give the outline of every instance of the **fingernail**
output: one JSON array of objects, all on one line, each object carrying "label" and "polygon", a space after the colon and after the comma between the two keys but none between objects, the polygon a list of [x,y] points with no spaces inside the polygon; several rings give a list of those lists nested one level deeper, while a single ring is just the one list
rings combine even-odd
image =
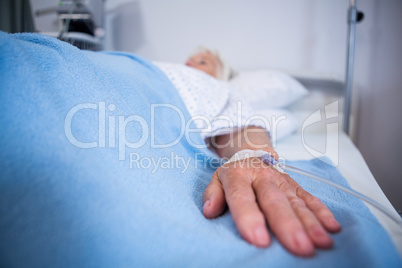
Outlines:
[{"label": "fingernail", "polygon": [[300,231],[296,233],[294,237],[295,245],[296,243],[297,248],[301,249],[301,250],[310,252],[312,249],[313,251],[312,244],[309,240],[309,239],[305,233],[301,231]]},{"label": "fingernail", "polygon": [[325,231],[321,228],[317,226],[313,228],[312,231],[313,235],[322,237],[326,236],[326,235]]},{"label": "fingernail", "polygon": [[330,220],[329,221],[329,225],[335,230],[339,230],[341,229],[341,225],[339,223],[336,219],[332,219]]},{"label": "fingernail", "polygon": [[268,246],[269,242],[269,237],[266,228],[262,226],[257,226],[256,228],[255,226],[253,233],[254,237],[254,241],[257,245],[258,246],[263,247]]},{"label": "fingernail", "polygon": [[204,213],[205,211],[205,210],[209,209],[209,208],[211,204],[210,200],[208,200],[204,203],[203,208]]},{"label": "fingernail", "polygon": [[332,222],[333,226],[340,227],[340,225],[338,221],[334,219],[330,222]]}]

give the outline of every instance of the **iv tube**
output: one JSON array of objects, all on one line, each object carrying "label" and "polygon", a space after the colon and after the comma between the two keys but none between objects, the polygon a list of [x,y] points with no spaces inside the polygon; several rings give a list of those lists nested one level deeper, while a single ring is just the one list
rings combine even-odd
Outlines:
[{"label": "iv tube", "polygon": [[331,181],[323,177],[316,174],[287,165],[280,165],[283,169],[295,172],[296,173],[303,175],[327,184],[334,187],[339,189],[356,197],[372,205],[378,209],[385,214],[395,222],[400,225],[402,222],[400,218],[399,217],[395,217],[395,215],[385,207],[374,200],[352,189],[343,186],[337,183]]},{"label": "iv tube", "polygon": [[382,212],[396,223],[399,225],[402,225],[402,222],[400,218],[395,216],[391,211],[376,201],[350,188],[348,188],[339,184],[329,180],[326,178],[308,171],[307,171],[294,167],[280,163],[269,154],[267,154],[260,157],[263,162],[267,164],[272,165],[277,169],[279,168],[297,173],[327,184],[354,196],[370,204]]}]

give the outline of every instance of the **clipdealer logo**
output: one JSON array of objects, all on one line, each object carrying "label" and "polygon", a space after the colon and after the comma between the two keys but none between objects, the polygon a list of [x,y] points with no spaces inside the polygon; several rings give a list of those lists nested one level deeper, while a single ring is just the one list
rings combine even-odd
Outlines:
[{"label": "clipdealer logo", "polygon": [[[106,105],[105,101],[98,103],[85,103],[79,104],[71,108],[66,115],[64,125],[65,134],[68,141],[73,145],[79,148],[85,149],[96,148],[118,148],[118,159],[122,161],[126,160],[126,155],[127,149],[137,149],[143,146],[148,142],[152,148],[169,148],[179,143],[182,138],[186,138],[187,142],[192,146],[196,148],[207,148],[208,145],[204,142],[195,143],[191,137],[191,133],[195,133],[210,132],[214,137],[214,132],[212,132],[212,125],[220,120],[226,123],[227,128],[251,124],[257,120],[269,130],[273,139],[272,143],[276,148],[276,135],[281,122],[286,120],[286,116],[272,117],[270,123],[264,116],[258,115],[253,115],[246,119],[242,118],[241,102],[238,103],[237,111],[238,115],[236,120],[227,116],[220,115],[211,119],[201,115],[197,115],[192,117],[186,122],[184,113],[176,106],[169,104],[150,104],[150,118],[145,119],[139,115],[134,114],[129,116],[117,115],[112,114],[118,109],[115,104]],[[323,116],[321,109],[316,111],[305,120],[302,125],[302,145],[313,157],[318,158],[326,156],[332,160],[332,162],[327,160],[327,158],[321,158],[325,163],[336,166],[339,164],[339,136],[338,132],[339,122],[325,124],[327,133],[324,152],[307,144],[306,139],[305,131],[317,123],[333,119],[339,116],[338,109],[339,103],[336,101],[325,106]],[[157,128],[155,121],[157,110],[162,108],[169,109],[178,116],[179,122],[179,133],[171,140],[167,141],[162,139],[165,143],[157,143],[156,140],[162,140],[155,137],[155,131]],[[97,120],[96,124],[91,124],[91,131],[95,130],[98,134],[95,140],[85,142],[81,140],[74,135],[72,126],[75,118],[85,116],[84,110],[94,111],[97,116],[92,115],[91,120]],[[130,141],[126,135],[128,125],[136,125],[138,136],[135,141]],[[129,153],[130,161],[137,163],[141,160],[138,154]],[[246,136],[246,142],[250,145],[257,147],[262,145],[253,144]],[[223,146],[227,146],[227,144],[221,145],[211,144],[216,147]],[[85,126],[82,127],[81,132],[85,132]],[[231,131],[229,135],[234,135],[235,131]],[[219,130],[215,134],[219,134]],[[143,159],[143,163],[147,162]]]},{"label": "clipdealer logo", "polygon": [[339,118],[339,101],[334,101],[324,107],[324,117],[320,108],[312,114],[303,122],[301,136],[302,134],[302,145],[310,154],[316,158],[319,158],[326,163],[334,167],[338,166],[339,162],[339,122],[326,123],[325,149],[323,153],[317,149],[307,145],[305,133],[306,129],[314,124],[332,119]]},{"label": "clipdealer logo", "polygon": [[[180,118],[180,122],[185,122],[184,115],[176,106],[168,104],[151,104],[151,117],[150,126],[144,118],[138,115],[131,115],[127,117],[120,115],[112,115],[106,116],[107,112],[114,112],[116,109],[116,105],[110,104],[106,107],[106,102],[99,102],[99,104],[91,103],[85,103],[79,104],[70,109],[65,118],[64,128],[66,137],[71,144],[79,148],[85,149],[96,148],[113,148],[118,147],[119,151],[119,160],[126,160],[126,148],[136,149],[145,145],[150,137],[150,139],[152,148],[168,148],[178,143],[185,133],[185,127],[181,127],[179,136],[169,143],[163,144],[156,144],[155,139],[155,117],[156,109],[162,107],[168,108],[174,110]],[[96,141],[84,142],[77,139],[73,134],[72,127],[74,116],[80,112],[87,109],[98,111],[98,138]],[[128,140],[126,136],[126,129],[129,123],[135,123],[140,125],[141,129],[141,135],[140,139],[134,142]],[[116,142],[116,128],[118,133],[117,138],[117,145]],[[106,121],[108,121],[108,129],[106,129]],[[106,146],[106,138],[108,142]]]},{"label": "clipdealer logo", "polygon": [[[185,114],[181,109],[175,105],[163,103],[155,104],[150,104],[150,113],[146,119],[141,116],[136,114],[128,116],[120,115],[116,115],[117,108],[115,104],[108,105],[104,102],[94,103],[84,103],[78,104],[70,109],[66,115],[64,125],[65,136],[70,143],[75,146],[82,149],[99,148],[118,148],[118,156],[121,161],[126,160],[126,155],[127,149],[137,149],[143,146],[149,142],[150,148],[168,148],[178,144],[184,137],[191,146],[198,148],[206,148],[210,145],[214,146],[218,148],[227,146],[229,144],[214,144],[214,140],[210,140],[211,144],[206,144],[202,139],[194,139],[193,133],[209,133],[209,137],[221,134],[222,129],[231,129],[227,133],[232,136],[236,132],[232,130],[239,126],[252,125],[256,122],[261,126],[270,131],[272,137],[276,137],[276,132],[280,123],[286,120],[286,116],[282,115],[278,117],[272,116],[271,121],[261,115],[256,114],[248,117],[243,116],[242,107],[240,100],[236,106],[236,112],[237,116],[234,118],[227,116],[221,115],[211,118],[201,115],[194,115],[186,121]],[[168,113],[177,115],[175,123],[175,128],[179,128],[174,137],[169,136],[170,140],[167,141],[164,137],[155,137],[159,126],[156,125],[157,113],[163,113],[168,111],[166,109],[170,110]],[[91,141],[85,141],[78,133],[85,133],[85,131],[97,132],[97,137],[93,137]],[[134,142],[133,135],[126,135],[134,125],[137,135]],[[265,145],[254,144],[246,137],[247,143],[258,148]],[[73,129],[74,121],[81,122],[78,130]],[[86,119],[89,125],[82,125],[82,118]],[[213,126],[219,124],[224,127],[215,130]],[[85,118],[90,112],[89,118]],[[133,155],[137,159],[137,155]]]}]

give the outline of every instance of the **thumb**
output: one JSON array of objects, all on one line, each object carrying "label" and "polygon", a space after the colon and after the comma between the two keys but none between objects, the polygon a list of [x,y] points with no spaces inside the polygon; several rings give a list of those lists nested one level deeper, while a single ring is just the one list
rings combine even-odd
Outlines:
[{"label": "thumb", "polygon": [[217,171],[212,175],[211,181],[205,190],[203,196],[203,213],[205,217],[210,219],[215,218],[219,216],[224,212],[226,205],[225,196],[223,188],[218,176]]}]

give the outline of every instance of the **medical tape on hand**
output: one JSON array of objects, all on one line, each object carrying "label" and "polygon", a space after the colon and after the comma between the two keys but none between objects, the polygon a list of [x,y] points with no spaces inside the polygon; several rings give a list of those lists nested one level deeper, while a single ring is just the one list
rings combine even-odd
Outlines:
[{"label": "medical tape on hand", "polygon": [[279,162],[273,157],[273,155],[265,151],[261,150],[256,150],[244,149],[234,154],[225,164],[227,164],[233,162],[242,160],[253,157],[257,157],[261,159],[264,163],[272,167],[281,173],[283,174],[287,173],[279,166]]}]

